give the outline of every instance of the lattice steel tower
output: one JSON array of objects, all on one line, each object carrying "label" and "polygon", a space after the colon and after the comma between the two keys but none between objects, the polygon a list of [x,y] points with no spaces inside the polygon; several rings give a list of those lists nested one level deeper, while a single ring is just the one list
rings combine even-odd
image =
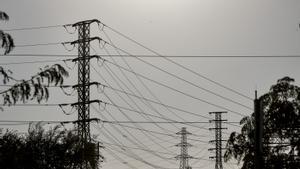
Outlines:
[{"label": "lattice steel tower", "polygon": [[[87,143],[91,143],[90,126],[90,102],[91,104],[90,97],[90,84],[91,86],[90,79],[90,41],[100,38],[90,38],[90,24],[94,22],[99,24],[99,20],[87,20],[85,21],[78,22],[72,25],[74,27],[78,30],[78,40],[71,42],[71,46],[72,45],[78,44],[78,58],[72,60],[78,62],[78,84],[74,86],[77,90],[78,94],[78,102],[71,105],[73,106],[77,106],[78,112],[78,119],[77,123],[78,127],[78,135],[80,139],[80,143],[83,149],[86,149]],[[87,162],[84,163],[86,164],[80,168],[89,168]],[[83,153],[83,157],[88,154]]]},{"label": "lattice steel tower", "polygon": [[179,159],[180,161],[180,165],[179,169],[191,169],[193,168],[189,166],[189,159],[193,157],[191,156],[189,156],[188,153],[188,147],[192,146],[190,145],[192,144],[187,143],[187,135],[192,134],[190,133],[186,130],[186,127],[183,127],[181,131],[175,134],[180,135],[181,135],[181,143],[180,143],[175,146],[181,147],[181,154],[177,156],[176,155],[176,159]]},{"label": "lattice steel tower", "polygon": [[211,148],[208,150],[215,150],[215,156],[209,158],[214,158],[215,160],[215,169],[223,169],[222,161],[223,157],[222,153],[222,149],[225,149],[222,146],[222,142],[227,140],[222,140],[222,130],[226,129],[228,128],[222,128],[222,122],[227,121],[222,119],[222,114],[228,112],[211,112],[208,114],[215,114],[215,120],[210,120],[210,122],[215,122],[215,128],[210,128],[210,130],[215,130],[215,140],[210,141],[212,144],[214,141],[215,145],[215,148]]}]

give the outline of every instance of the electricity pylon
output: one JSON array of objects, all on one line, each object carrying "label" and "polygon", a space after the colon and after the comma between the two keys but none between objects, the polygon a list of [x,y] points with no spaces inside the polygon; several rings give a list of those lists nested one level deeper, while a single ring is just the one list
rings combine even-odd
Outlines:
[{"label": "electricity pylon", "polygon": [[215,143],[215,148],[211,148],[209,149],[210,151],[214,150],[215,152],[215,156],[209,157],[215,159],[215,169],[223,169],[222,158],[223,160],[222,149],[224,149],[222,146],[222,142],[227,140],[222,140],[222,130],[226,129],[228,128],[222,128],[222,122],[227,121],[222,119],[222,114],[228,112],[211,112],[208,114],[215,114],[215,118],[214,120],[210,120],[210,122],[215,122],[215,128],[211,128],[208,130],[215,130],[215,140],[212,140],[209,142],[214,143]]},{"label": "electricity pylon", "polygon": [[180,135],[181,135],[181,143],[180,143],[175,146],[181,147],[181,154],[177,156],[176,155],[176,159],[179,159],[180,161],[180,165],[179,169],[191,169],[193,168],[189,166],[189,159],[194,157],[191,157],[193,156],[188,155],[188,147],[192,146],[190,145],[192,144],[187,143],[187,135],[192,134],[190,133],[186,130],[186,127],[183,127],[181,131],[175,134]]},{"label": "electricity pylon", "polygon": [[84,151],[82,155],[84,162],[80,169],[84,169],[91,168],[86,160],[87,155],[86,149],[89,143],[91,143],[90,126],[90,104],[96,101],[90,101],[90,85],[94,84],[90,82],[90,42],[99,38],[95,37],[91,38],[90,35],[90,24],[95,23],[101,23],[97,20],[87,20],[79,22],[72,25],[74,27],[78,30],[78,40],[72,42],[69,44],[73,45],[78,44],[78,57],[72,61],[78,62],[78,84],[73,87],[77,89],[78,95],[78,102],[72,104],[72,106],[76,106],[78,110],[78,118],[77,122],[78,128],[78,134],[80,141],[80,145]]}]

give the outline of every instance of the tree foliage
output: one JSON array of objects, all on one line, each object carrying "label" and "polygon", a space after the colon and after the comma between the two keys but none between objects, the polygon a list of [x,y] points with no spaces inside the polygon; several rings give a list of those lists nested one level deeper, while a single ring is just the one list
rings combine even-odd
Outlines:
[{"label": "tree foliage", "polygon": [[[263,152],[265,168],[272,169],[289,169],[300,168],[299,158],[300,152],[300,136],[299,138],[300,130],[300,87],[293,85],[294,79],[287,77],[283,78],[278,80],[276,84],[271,87],[269,92],[260,97],[264,119],[264,133],[263,140],[264,144]],[[240,133],[235,132],[231,133],[230,137],[227,143],[227,149],[224,156],[226,162],[227,161],[233,158],[239,162],[243,162],[242,169],[254,169],[254,126],[255,122],[254,113],[251,116],[243,118],[240,122],[242,126]]]},{"label": "tree foliage", "polygon": [[[4,47],[4,54],[8,54],[14,47],[14,43],[13,39],[10,34],[3,32],[5,31],[0,30],[0,44],[3,49]],[[4,21],[8,21],[9,20],[9,16],[4,12],[0,11],[0,20]]]},{"label": "tree foliage", "polygon": [[[0,130],[0,168],[3,169],[77,169],[84,163],[88,162],[89,168],[98,168],[99,162],[101,162],[103,158],[102,156],[98,156],[98,145],[92,142],[88,142],[83,145],[80,145],[82,142],[78,136],[72,131],[62,130],[58,126],[48,131],[44,130],[39,124],[33,128],[30,129],[27,135],[20,135],[15,132],[9,131],[4,132]],[[3,98],[3,103],[10,106],[15,104],[19,101],[26,103],[27,101],[34,100],[39,103],[44,100],[46,101],[49,97],[49,85],[59,86],[63,84],[65,78],[69,76],[68,72],[59,64],[56,64],[51,66],[47,66],[41,69],[39,73],[26,80],[21,80],[15,79],[12,75],[12,71],[6,69],[0,66],[0,75],[4,84],[8,84],[13,81],[13,85],[8,89],[0,92],[0,94]],[[0,48],[4,48],[4,54],[10,53],[14,47],[14,42],[11,36],[0,29]],[[5,21],[9,19],[8,15],[4,12],[0,12],[0,20]]]},{"label": "tree foliage", "polygon": [[[24,135],[20,135],[13,131],[0,132],[0,165],[2,169],[78,169],[84,161],[87,161],[91,168],[98,168],[100,157],[98,157],[98,147],[96,143],[88,143],[85,149],[81,147],[79,138],[73,130],[69,130],[61,129],[61,127],[57,126],[50,130],[45,130],[39,125],[35,125],[35,127],[29,129],[28,134]],[[83,157],[83,153],[85,154]]]},{"label": "tree foliage", "polygon": [[[24,103],[29,100],[36,100],[39,104],[43,100],[47,100],[49,97],[49,91],[48,89],[49,85],[62,85],[64,81],[64,78],[68,77],[68,73],[60,64],[56,64],[51,66],[47,66],[39,70],[41,71],[27,80],[19,80],[15,79],[12,75],[12,71],[6,69],[0,66],[0,74],[2,77],[3,84],[6,84],[12,81],[16,83],[12,87],[7,90],[0,92],[0,95],[2,95],[4,105],[12,105],[19,101],[21,101]],[[4,54],[11,52],[14,47],[14,43],[13,39],[10,34],[3,32],[5,31],[0,30],[0,45],[4,50]],[[0,20],[5,21],[9,20],[9,16],[4,12],[0,11]]]},{"label": "tree foliage", "polygon": [[68,77],[68,73],[61,65],[57,64],[56,64],[52,66],[51,67],[47,66],[34,76],[30,77],[32,78],[28,80],[17,80],[17,83],[7,90],[0,92],[4,99],[4,104],[6,105],[10,105],[14,104],[18,101],[22,101],[24,103],[28,100],[34,100],[34,98],[37,102],[41,102],[43,100],[47,100],[49,97],[49,92],[48,88],[50,84],[52,84],[56,86],[58,85],[62,85],[65,77]]}]

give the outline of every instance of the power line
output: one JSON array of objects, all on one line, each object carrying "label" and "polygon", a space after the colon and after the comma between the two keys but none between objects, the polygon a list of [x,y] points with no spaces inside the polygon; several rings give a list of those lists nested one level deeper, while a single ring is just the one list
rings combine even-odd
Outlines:
[{"label": "power line", "polygon": [[[45,85],[47,87],[53,87],[66,88],[73,87],[73,85],[59,85],[57,86]],[[17,85],[0,84],[0,87],[12,87]]]},{"label": "power line", "polygon": [[129,40],[134,43],[156,55],[166,59],[168,61],[184,69],[185,70],[190,72],[198,76],[221,87],[228,90],[245,98],[250,100],[254,100],[252,98],[241,93],[233,89],[222,84],[221,83],[211,79],[187,67],[172,60],[166,57],[165,57],[152,49],[131,38],[111,27],[106,25],[103,25],[108,28],[114,32]]},{"label": "power line", "polygon": [[[160,135],[162,135],[175,138],[181,138],[178,136],[176,136],[172,134],[159,132],[157,131],[150,130],[136,127],[125,125],[121,123],[108,123],[114,125],[118,125],[124,127],[137,130],[148,132]],[[200,142],[206,144],[208,144],[208,141],[201,140],[192,138],[189,138],[189,140]],[[199,137],[201,136],[195,135],[193,135]]]},{"label": "power line", "polygon": [[109,143],[107,142],[101,141],[103,144],[115,146],[123,148],[134,149],[141,150],[149,152],[153,152],[161,154],[172,155],[176,155],[174,153],[160,152],[162,151],[152,150],[144,149],[135,147],[131,147],[122,145]]},{"label": "power line", "polygon": [[[118,89],[110,86],[111,85],[106,85],[99,83],[97,84],[103,86],[104,90],[106,88],[129,95],[135,97],[139,99],[143,99],[143,100],[151,102],[162,106],[170,108],[174,110],[175,110],[189,114],[211,120],[212,118],[204,116],[204,115],[199,114],[182,109],[172,106],[171,106],[167,104],[157,102],[152,100],[148,98],[146,98],[127,92],[123,90]],[[53,87],[68,88],[73,86],[71,85],[62,85],[60,86],[46,86],[49,87]],[[178,121],[168,122],[170,123],[185,123],[185,121],[182,122]],[[11,87],[15,85],[13,85],[0,85],[0,86]],[[92,68],[97,72],[95,73],[99,73],[95,68],[93,65]],[[240,123],[238,122],[227,122],[225,123],[230,123],[234,124],[235,123]],[[193,122],[196,123],[210,123],[208,122]],[[157,117],[156,115],[155,117]]]},{"label": "power line", "polygon": [[16,47],[28,47],[43,46],[58,45],[63,43],[65,42],[51,42],[49,43],[45,43],[31,44],[16,45],[14,46]]},{"label": "power line", "polygon": [[[100,141],[104,144],[114,146],[122,148],[135,149],[139,150],[155,152],[168,155],[177,155],[174,153],[168,153],[154,150],[150,150],[142,149],[135,147],[126,146],[124,145],[114,144],[102,141]],[[204,159],[202,158],[196,158],[195,156],[195,159]],[[180,138],[180,136],[177,137]]]},{"label": "power line", "polygon": [[[134,100],[127,95],[128,98],[136,105],[140,112],[143,112],[143,113],[139,115],[145,115],[144,111],[140,108]],[[135,109],[125,100],[124,100],[122,96],[117,93],[118,96],[129,106],[133,109]],[[116,82],[116,80],[107,69],[106,70],[118,85],[121,89],[122,88],[118,82],[117,80]],[[113,72],[109,69],[118,79],[128,90],[130,90],[127,86],[127,85],[122,82]],[[155,125],[163,131],[167,131],[167,130],[158,125],[159,124],[154,123]],[[153,121],[152,118],[151,118],[148,116],[141,116],[145,119],[149,119],[147,120]],[[103,94],[107,97],[108,97],[105,93]],[[108,82],[103,78],[105,80],[106,84]],[[100,76],[101,76],[101,74],[97,74]],[[126,117],[126,118],[130,120],[130,119]]]},{"label": "power line", "polygon": [[106,148],[104,150],[108,152],[110,154],[117,160],[122,164],[126,165],[130,168],[134,169],[138,169],[138,168],[132,165],[128,162],[126,161],[111,150]]},{"label": "power line", "polygon": [[[142,112],[144,111],[138,111],[141,112],[143,114],[148,115],[146,116],[156,117],[157,118],[170,120],[171,119],[164,117],[166,116],[158,116],[146,113]],[[94,67],[93,65],[92,67],[99,76],[100,77],[107,83],[107,82],[102,76]],[[124,97],[122,97],[115,91],[114,90],[112,91],[116,92],[116,93],[124,102],[128,102],[122,98]],[[106,96],[107,96],[105,93],[103,94]],[[203,127],[199,127],[197,128],[201,128]],[[201,115],[197,115],[200,116],[201,118]],[[126,104],[130,105],[128,103]],[[131,99],[130,96],[129,98]],[[151,120],[153,121],[152,118]],[[129,96],[128,94],[127,96]],[[205,117],[204,115],[203,117]]]},{"label": "power line", "polygon": [[[174,121],[175,122],[179,122],[174,120],[173,120],[150,114],[136,110],[128,108],[118,105],[115,104],[102,101],[98,103],[104,103],[102,104],[108,105],[121,109],[129,111],[134,112],[141,114],[145,114],[145,115],[166,120]],[[18,106],[22,107],[31,106],[38,106],[36,107],[43,106],[65,106],[73,104],[71,103],[60,103],[62,104],[56,103],[53,103],[49,104],[14,104],[10,105],[6,104],[0,104],[0,106]]]},{"label": "power line", "polygon": [[[143,112],[138,111],[133,109],[128,108],[118,105],[111,103],[101,101],[101,103],[115,107],[119,109],[125,110],[138,113],[141,114],[145,114],[145,115],[154,117],[159,118],[165,120],[172,121],[169,123],[174,123],[191,124],[189,123],[188,123],[177,121],[171,119],[165,118],[158,116],[157,116]],[[27,106],[31,107],[50,106],[64,106],[71,105],[71,103],[63,103],[61,104],[53,103],[51,104],[12,104],[14,105],[1,104],[0,106],[12,106],[27,107]],[[229,124],[232,123],[239,123],[237,122],[228,122]],[[135,123],[133,120],[133,124]],[[118,121],[116,120],[115,120],[116,122]],[[152,122],[155,123],[155,122],[156,121]],[[194,123],[196,123],[195,121]],[[114,124],[113,122],[112,124]]]},{"label": "power line", "polygon": [[[152,97],[156,99],[161,105],[163,104],[161,100],[157,97],[143,81],[139,76],[135,75],[138,80],[144,87]],[[168,107],[164,106],[166,110],[170,112],[178,118],[184,121],[184,119],[180,116],[178,115],[174,112]],[[126,59],[122,57],[123,62],[126,64],[129,69],[133,71],[133,69],[130,65],[126,60]],[[109,40],[110,43],[114,45],[114,44],[111,39],[105,31],[103,29],[103,32],[108,40]],[[153,105],[149,103],[149,106],[157,112],[157,110],[152,106]],[[120,55],[122,54],[116,49],[118,48],[114,48],[116,52]],[[104,46],[105,51],[107,51],[107,50]],[[144,97],[141,93],[140,96]],[[124,71],[121,72],[124,73]],[[159,111],[158,114],[160,114]],[[121,70],[120,67],[119,69]]]},{"label": "power line", "polygon": [[125,91],[114,88],[110,86],[104,86],[112,90],[116,90],[115,91],[130,95],[131,96],[151,102],[162,106],[170,108],[174,110],[176,110],[182,112],[183,112],[196,116],[208,119],[212,119],[203,115],[192,112],[185,110],[172,106],[162,103],[155,101],[152,100],[147,98],[141,97],[131,93],[129,93]]},{"label": "power line", "polygon": [[133,74],[135,74],[147,80],[164,87],[189,97],[202,102],[210,105],[215,107],[223,109],[236,114],[242,116],[246,116],[240,113],[229,109],[211,102],[205,100],[192,95],[188,94],[184,92],[174,88],[162,83],[155,80],[149,78],[145,76],[138,73],[132,71],[119,65],[102,58],[103,61],[107,63],[109,63],[117,67],[119,67],[124,70]]},{"label": "power line", "polygon": [[66,25],[61,25],[62,24],[58,25],[54,25],[44,26],[30,27],[16,28],[6,29],[2,30],[8,32],[17,31],[32,30],[43,29],[53,28],[62,27]]},{"label": "power line", "polygon": [[[103,91],[106,88],[108,88],[114,91],[120,92],[125,94],[128,95],[135,97],[139,99],[143,99],[143,100],[151,102],[168,108],[182,112],[193,115],[195,116],[200,117],[211,120],[212,118],[204,116],[204,115],[199,114],[182,109],[172,106],[166,104],[151,100],[151,99],[146,98],[127,92],[126,91],[115,88],[109,85],[106,85],[99,83],[99,85],[103,86]],[[94,66],[92,66],[92,67],[99,76],[100,77],[104,80],[105,80],[97,70],[96,70]],[[232,125],[235,123],[240,123],[238,122],[226,122],[229,123]],[[195,127],[197,126],[190,125],[190,126]],[[172,122],[176,123],[178,122],[174,121]],[[207,123],[209,122],[204,122]],[[155,117],[157,117],[156,115]],[[179,123],[181,123],[180,121]],[[236,126],[235,124],[234,126]],[[184,124],[184,121],[183,122]]]},{"label": "power line", "polygon": [[[158,145],[162,148],[165,149],[165,148],[161,146],[162,145],[156,143],[154,140],[143,132],[142,133],[152,141]],[[128,115],[124,114],[124,113],[119,107],[118,109],[128,120],[132,121],[131,117],[130,119]],[[137,113],[140,115],[146,115],[146,113],[140,109],[140,111],[139,111],[140,113]],[[165,132],[169,130],[163,130],[165,129],[159,126],[159,125],[155,123],[156,126],[163,131],[165,131]],[[104,92],[105,97],[110,100],[110,101],[113,105],[114,103]],[[143,127],[134,123],[135,126],[139,128],[143,128]],[[147,119],[149,119],[150,121],[154,121],[149,117],[147,116],[150,116],[150,114],[144,117],[148,117]],[[161,139],[157,137],[156,136],[149,133],[149,135],[150,135],[156,138],[157,139]],[[168,151],[167,148],[166,150]],[[141,116],[143,117],[145,116]],[[158,115],[157,117],[159,117]],[[130,104],[129,105],[130,107]]]},{"label": "power line", "polygon": [[[116,76],[116,77],[127,89],[128,90],[132,92],[128,86],[123,82],[121,80],[109,67],[104,67],[105,69],[117,84],[122,90],[124,90],[112,75],[112,74]],[[141,112],[145,112],[140,108],[142,107],[138,106],[136,102],[128,95],[126,95],[137,107]],[[150,109],[156,112],[160,117],[166,118],[165,116],[160,113],[155,109]],[[157,127],[164,131],[169,131],[164,128],[163,128],[157,124],[155,124]],[[102,74],[97,74],[100,76],[101,76],[104,81],[108,84],[108,82],[100,75]],[[153,121],[150,117],[146,116],[147,119],[148,117],[148,119]],[[126,77],[127,77],[124,72],[123,71],[123,75]],[[141,96],[143,95],[136,89]],[[117,93],[116,94],[120,97],[122,96]],[[136,88],[133,84],[131,85],[135,88]],[[146,106],[148,105],[143,102]],[[130,81],[129,79],[126,80]],[[126,102],[125,99],[124,102]],[[97,73],[99,73],[98,71]],[[116,92],[115,90],[114,92]],[[95,68],[94,69],[95,71]]]},{"label": "power line", "polygon": [[[116,123],[120,124],[133,123],[150,124],[155,123],[163,123],[161,124],[168,123],[175,123],[182,124],[195,123],[204,124],[209,123],[211,122],[197,121],[177,121],[173,122],[169,121],[116,121],[100,120],[99,118],[99,122],[106,123],[112,123],[116,124]],[[57,123],[61,123],[74,122],[72,121],[68,121],[52,120],[48,121],[50,120],[0,120],[0,123],[23,123],[40,122]],[[238,122],[222,122],[225,123],[240,123]]]},{"label": "power line", "polygon": [[[148,148],[147,146],[140,141],[131,133],[125,128],[122,128],[135,140],[136,140],[137,143],[140,143],[138,144],[137,145],[141,144],[139,145],[143,145],[141,146],[144,147]],[[116,107],[120,113],[121,112],[127,119],[132,121],[130,117],[125,113],[124,113],[122,108],[118,107]],[[143,134],[152,141],[158,145],[161,146],[161,145],[156,142],[150,137],[145,133],[142,131]],[[115,104],[104,92],[105,97],[113,104],[110,105],[115,105]],[[115,120],[116,120],[114,116],[108,112],[109,115]],[[158,154],[153,154],[156,156],[161,158],[162,157]],[[140,125],[134,124],[136,127],[143,128],[139,126]],[[92,108],[94,108],[97,112],[97,108],[96,110],[92,104]],[[142,114],[145,112],[141,112],[138,114]],[[156,137],[153,135],[152,135],[152,136]]]},{"label": "power line", "polygon": [[79,55],[62,54],[31,54],[25,53],[27,54],[11,54],[3,55],[5,54],[0,54],[1,57],[75,57]]},{"label": "power line", "polygon": [[[243,58],[241,59],[246,58],[300,58],[300,55],[164,55],[164,57],[171,58]],[[77,56],[79,55],[61,54],[34,54],[26,53],[22,54],[18,53],[20,54],[6,54],[8,55],[0,54],[0,56],[12,57],[10,56],[21,57],[27,57],[31,56],[36,57],[72,57]],[[101,55],[101,57],[119,57],[123,58],[127,57],[132,58],[132,56],[133,55],[140,58],[161,58],[161,56],[154,55],[140,54],[131,54],[131,55],[125,54],[109,54],[111,55],[104,54],[106,55]]]},{"label": "power line", "polygon": [[178,121],[174,122],[168,121],[111,121],[108,123],[135,123],[148,124],[159,123],[164,124],[173,123],[181,124],[196,123],[200,123],[198,124],[202,123],[205,123],[206,124],[210,122],[190,121],[184,121],[182,122]]},{"label": "power line", "polygon": [[[116,144],[122,146],[120,147],[123,151],[128,151],[132,150],[130,148],[127,150],[125,150],[127,149],[125,148],[129,146],[126,146],[119,141],[119,139],[117,139],[114,135],[113,136],[111,132],[104,127],[103,126],[103,130],[104,130],[117,141],[120,143]],[[156,150],[148,149],[143,149],[145,148],[141,149],[144,150],[146,152],[150,152],[151,154],[154,153],[158,153],[154,151]],[[110,140],[110,144],[112,142],[116,142],[113,140],[109,137],[108,136],[105,132],[101,132]],[[165,156],[163,160],[172,160],[169,158],[165,158]],[[152,147],[153,147],[154,144],[149,145],[148,143],[147,146]],[[161,154],[167,154],[172,153],[174,152],[164,153],[164,152]],[[142,148],[138,148],[136,147],[133,149],[140,149]],[[161,142],[163,143],[167,142],[165,141]],[[146,157],[147,159],[149,158],[147,157]],[[171,144],[173,144],[172,142]],[[134,154],[133,152],[132,154]]]},{"label": "power line", "polygon": [[[157,134],[166,135],[166,133],[170,133],[169,132],[163,133],[151,130],[147,130],[143,128],[129,126],[125,125],[122,123],[118,123],[118,121],[108,121],[107,123],[115,125],[118,125],[124,127],[138,130],[143,131],[149,132]],[[206,137],[208,136],[198,135],[194,134],[193,136],[202,137],[200,138]],[[171,134],[167,134],[167,137],[168,136],[175,137]],[[106,109],[105,112],[107,112],[109,115],[109,113]],[[136,121],[132,121],[134,125],[135,122]],[[186,123],[187,126],[190,123]],[[168,119],[169,120],[173,121],[174,120]],[[197,126],[192,126],[195,127]],[[183,121],[182,123],[184,123]],[[171,133],[173,133],[172,131]],[[205,143],[207,143],[206,141]]]},{"label": "power line", "polygon": [[228,101],[241,106],[250,110],[254,110],[248,106],[245,105],[231,99],[214,92],[210,90],[200,86],[196,84],[181,77],[167,71],[151,63],[134,56],[135,55],[132,55],[126,51],[115,46],[116,45],[110,44],[111,45],[121,51],[128,54],[142,62],[148,65],[165,73],[175,78],[180,80],[193,86],[204,91],[214,95]]},{"label": "power line", "polygon": [[0,104],[0,106],[7,106],[11,107],[16,106],[20,107],[33,106],[38,106],[36,107],[43,106],[59,106],[63,104],[54,103],[52,104],[10,104],[12,105],[6,104]]},{"label": "power line", "polygon": [[[109,135],[108,135],[104,132],[101,133],[106,136],[106,138],[110,140],[110,142],[115,142],[113,143],[117,144],[116,142],[120,143],[119,144],[124,146],[124,144],[122,144],[122,142],[117,138],[109,131],[104,128],[105,130]],[[129,149],[127,149],[127,153],[129,153],[137,158],[142,159],[140,160],[146,161],[144,160],[135,153],[133,152]],[[133,143],[135,143],[132,140],[127,137],[126,138],[126,139]],[[120,132],[118,128],[114,128],[119,132],[123,135],[122,132]],[[122,150],[124,151],[126,150],[123,146]],[[151,152],[148,153],[155,154],[157,153]],[[140,148],[139,144],[138,147]],[[96,128],[96,129],[100,130],[97,128]]]},{"label": "power line", "polygon": [[[142,93],[133,83],[125,73],[122,69],[119,68],[119,69],[122,74],[130,84],[135,90],[138,94],[139,96],[144,97]],[[142,99],[142,103],[145,105],[153,111],[162,117],[166,117],[161,113],[153,106],[148,102],[146,102],[143,100]],[[149,93],[153,93],[141,80],[138,76],[136,76],[139,81]],[[129,69],[133,70],[129,64],[128,64],[124,58],[123,59],[123,60],[126,64]],[[105,51],[109,54],[110,54],[106,48],[104,48]],[[113,62],[117,64],[117,62],[113,59],[115,58],[110,58],[114,61]],[[112,70],[108,67],[107,68],[115,75]],[[172,124],[176,129],[177,127],[177,126],[173,124]],[[131,91],[133,93],[129,88],[128,87],[129,91]],[[157,127],[158,127],[160,128],[161,127],[157,125]],[[109,38],[108,35],[107,38]],[[127,87],[127,85],[124,86]],[[112,44],[111,40],[110,41]],[[164,128],[163,130],[165,130]],[[104,67],[105,69],[105,66]]]},{"label": "power line", "polygon": [[0,123],[33,123],[37,122],[36,123],[40,122],[53,123],[61,123],[74,122],[72,121],[66,121],[52,120],[48,121],[50,120],[0,120]]},{"label": "power line", "polygon": [[106,151],[114,157],[112,158],[114,158],[120,162],[122,164],[126,165],[131,168],[134,169],[139,169],[137,168],[126,161],[111,150],[110,150],[106,148],[104,150]]},{"label": "power line", "polygon": [[153,164],[142,159],[134,157],[133,156],[126,153],[126,151],[122,151],[115,149],[115,151],[116,151],[123,154],[127,156],[143,163],[155,169],[171,169],[169,168],[168,168],[156,165],[157,164]]},{"label": "power line", "polygon": [[32,61],[15,62],[12,62],[0,63],[0,65],[12,65],[27,64],[42,63],[50,63],[64,61],[68,61],[68,59],[64,60],[60,59],[55,59],[57,60],[46,60]]},{"label": "power line", "polygon": [[[145,149],[149,149],[148,146],[147,146],[142,142],[137,139],[134,135],[125,128],[122,126],[120,126],[124,129],[123,130],[127,132],[131,137],[129,138],[126,136],[125,138],[135,145],[136,145],[140,148],[144,147]],[[148,152],[152,154],[153,154],[153,155],[163,159],[165,158],[163,157],[162,156],[158,154],[153,152]],[[114,129],[123,136],[124,136],[124,133],[120,131],[117,127],[113,126]],[[104,128],[108,133],[109,134],[120,143],[122,144],[118,139],[113,136],[115,135],[112,135],[110,131],[109,131]],[[115,120],[115,117],[112,115],[108,113],[111,117]],[[154,142],[156,144],[160,146],[160,147],[164,147],[156,142]],[[98,111],[92,104],[92,108],[95,109],[98,113]],[[99,113],[99,115],[103,116],[104,119],[104,116]],[[130,138],[132,138],[136,141],[134,141]],[[151,139],[152,143],[154,141]],[[141,133],[145,134],[144,132]],[[105,134],[104,132],[103,134]],[[165,147],[164,149],[166,149]],[[133,152],[132,154],[134,154]],[[137,144],[138,143],[140,144]]]}]

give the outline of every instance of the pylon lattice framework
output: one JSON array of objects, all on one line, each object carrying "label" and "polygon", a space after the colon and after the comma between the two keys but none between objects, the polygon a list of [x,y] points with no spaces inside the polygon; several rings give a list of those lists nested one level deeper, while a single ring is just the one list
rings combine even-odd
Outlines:
[{"label": "pylon lattice framework", "polygon": [[189,166],[189,159],[194,157],[191,157],[193,156],[188,155],[188,147],[192,146],[191,144],[187,143],[187,135],[192,134],[188,132],[184,126],[181,131],[175,134],[180,135],[181,135],[181,143],[180,143],[175,146],[181,147],[181,154],[177,156],[176,155],[176,159],[179,159],[180,161],[180,165],[179,169],[191,169],[193,168]]},{"label": "pylon lattice framework", "polygon": [[90,59],[85,59],[89,57],[90,53],[90,42],[91,41],[87,40],[90,36],[90,23],[78,23],[78,38],[80,42],[78,44],[78,53],[79,57],[78,66],[78,86],[77,90],[78,94],[78,120],[80,121],[78,124],[78,133],[80,137],[83,140],[90,142],[90,124],[85,120],[88,120],[90,116],[90,105],[86,103],[89,102],[90,98],[90,88],[88,84],[89,84],[90,80]]},{"label": "pylon lattice framework", "polygon": [[222,122],[227,121],[222,119],[222,114],[228,112],[211,112],[208,114],[215,114],[215,120],[210,120],[210,122],[215,122],[215,128],[210,128],[210,130],[215,130],[215,140],[210,141],[212,144],[214,141],[215,145],[215,148],[211,148],[208,150],[215,150],[215,156],[209,158],[214,158],[216,160],[215,163],[215,169],[223,169],[222,158],[223,160],[222,149],[225,149],[222,146],[222,142],[226,140],[222,140],[222,130],[226,129],[228,128],[222,128]]},{"label": "pylon lattice framework", "polygon": [[[90,127],[90,84],[91,86],[90,79],[90,41],[97,39],[99,40],[99,38],[90,38],[90,24],[94,22],[99,23],[99,20],[88,20],[84,21],[78,22],[72,25],[74,27],[78,29],[78,40],[74,41],[69,44],[73,45],[78,44],[78,58],[73,60],[78,62],[78,84],[74,86],[77,90],[78,94],[78,102],[71,105],[73,106],[77,106],[78,112],[78,118],[77,122],[78,128],[78,134],[80,141],[81,147],[85,150],[86,145],[91,142]],[[88,168],[87,162],[80,168]],[[85,160],[85,152],[84,150],[83,156]]]}]

